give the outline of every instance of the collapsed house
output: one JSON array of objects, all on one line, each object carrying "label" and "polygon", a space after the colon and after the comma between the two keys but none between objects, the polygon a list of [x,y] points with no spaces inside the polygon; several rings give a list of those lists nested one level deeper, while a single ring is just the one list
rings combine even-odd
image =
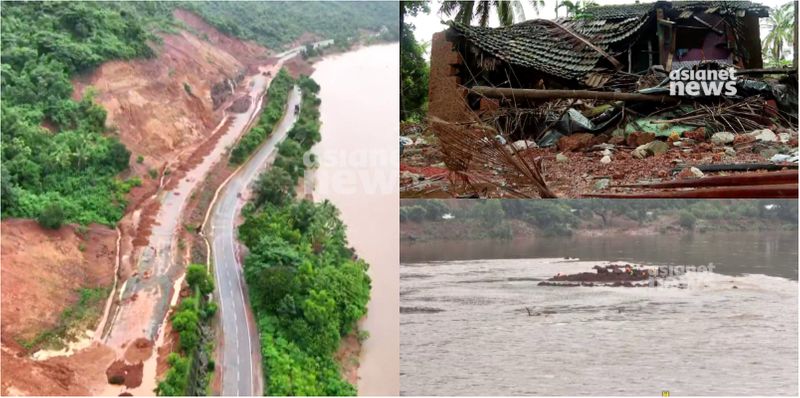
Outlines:
[{"label": "collapsed house", "polygon": [[[581,135],[581,151],[603,151],[602,164],[612,163],[618,151],[627,153],[618,159],[644,158],[673,149],[693,153],[687,145],[704,142],[716,133],[751,135],[749,139],[737,139],[736,143],[758,141],[763,128],[783,131],[783,144],[797,135],[797,69],[763,69],[759,18],[770,16],[768,7],[748,1],[658,1],[654,3],[594,6],[575,17],[552,20],[532,20],[505,27],[487,28],[448,22],[448,29],[432,36],[428,115],[448,170],[459,173],[465,182],[491,174],[504,176],[503,188],[533,185],[540,197],[552,197],[540,167],[543,157],[529,159],[516,153],[532,148],[557,146],[559,151],[572,151],[576,148],[561,144],[568,135]],[[734,68],[736,95],[671,94],[671,71],[719,72]],[[724,135],[724,143],[704,151],[722,152],[714,156],[714,163],[735,159],[732,154],[744,146],[732,148],[733,136]],[[697,164],[699,170],[782,170],[786,164],[723,168]],[[784,76],[781,82],[759,78],[772,72]],[[787,191],[755,195],[796,195],[796,184]],[[484,172],[487,165],[495,168],[491,173]],[[775,184],[771,175],[765,183]],[[646,140],[639,140],[639,134],[646,134]],[[711,84],[725,78],[712,78]],[[741,189],[729,195],[742,195]],[[738,180],[722,184],[741,184]]]},{"label": "collapsed house", "polygon": [[467,99],[468,93],[460,87],[486,86],[491,87],[567,89],[602,89],[618,72],[640,74],[659,64],[667,71],[711,61],[747,69],[763,68],[759,24],[759,17],[768,17],[768,8],[748,1],[687,1],[677,2],[660,1],[653,3],[602,6],[590,7],[580,19],[532,20],[506,27],[492,28],[469,26],[451,21],[449,29],[434,35],[432,43],[429,114],[444,120],[461,121],[464,101],[474,110],[479,110],[481,105],[478,95]]}]

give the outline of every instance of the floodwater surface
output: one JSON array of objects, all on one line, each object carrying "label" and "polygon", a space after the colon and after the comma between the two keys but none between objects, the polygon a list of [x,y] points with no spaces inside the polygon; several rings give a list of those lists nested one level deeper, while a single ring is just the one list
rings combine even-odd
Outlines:
[{"label": "floodwater surface", "polygon": [[314,197],[318,200],[329,199],[341,210],[341,217],[347,228],[348,241],[356,250],[357,254],[370,264],[369,274],[372,280],[371,300],[368,306],[368,314],[360,326],[370,334],[364,342],[360,358],[358,389],[360,395],[397,395],[399,391],[399,309],[398,285],[399,205],[397,197],[399,89],[397,77],[399,73],[399,51],[397,43],[365,47],[355,51],[329,57],[315,65],[316,71],[312,76],[321,86],[321,142],[313,149],[320,165],[315,174],[316,183]]},{"label": "floodwater surface", "polygon": [[[527,258],[430,261],[404,261],[401,265],[401,395],[658,395],[667,390],[673,395],[798,395],[797,234],[787,233],[794,237],[794,245],[750,245],[748,250],[738,247],[739,240],[717,245],[711,235],[705,235],[705,256],[697,256],[694,264],[681,255],[670,258],[647,243],[587,248],[568,238],[560,242],[574,258],[579,252],[581,259],[538,258],[528,250]],[[672,279],[659,288],[564,287],[537,286],[540,281],[559,273],[590,272],[593,265],[609,263],[601,260],[635,260],[649,264],[717,265],[714,272],[691,273]],[[676,237],[658,237],[661,246],[699,248]],[[452,252],[453,247],[441,244],[435,257]],[[405,243],[401,249],[404,259],[415,250]],[[786,275],[789,267],[795,267],[794,280]],[[753,265],[748,273],[746,263]],[[454,256],[464,256],[463,250]]]}]

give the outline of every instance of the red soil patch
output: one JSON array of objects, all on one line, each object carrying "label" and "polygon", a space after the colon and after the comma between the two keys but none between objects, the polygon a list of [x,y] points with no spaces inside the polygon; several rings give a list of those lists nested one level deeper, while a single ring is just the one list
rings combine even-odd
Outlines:
[{"label": "red soil patch", "polygon": [[139,338],[133,341],[128,347],[125,352],[124,359],[129,363],[135,363],[142,362],[150,358],[153,352],[153,342],[145,338]]},{"label": "red soil patch", "polygon": [[0,302],[2,307],[2,339],[30,340],[39,333],[56,325],[62,312],[79,299],[78,288],[110,287],[113,282],[117,234],[113,229],[98,225],[90,226],[84,236],[79,235],[73,226],[64,226],[57,230],[44,229],[33,220],[7,219],[2,222],[2,282],[2,297]]},{"label": "red soil patch", "polygon": [[139,362],[135,364],[129,364],[122,360],[116,360],[107,369],[106,374],[109,384],[124,385],[128,388],[134,388],[141,385],[143,376],[143,363]]}]

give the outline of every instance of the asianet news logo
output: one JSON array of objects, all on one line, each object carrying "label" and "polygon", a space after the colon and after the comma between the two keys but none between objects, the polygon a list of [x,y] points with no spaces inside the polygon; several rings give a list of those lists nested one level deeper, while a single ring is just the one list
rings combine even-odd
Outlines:
[{"label": "asianet news logo", "polygon": [[719,70],[694,70],[686,69],[674,70],[669,73],[670,86],[670,96],[734,96],[737,94],[735,70],[732,66],[728,68]]}]

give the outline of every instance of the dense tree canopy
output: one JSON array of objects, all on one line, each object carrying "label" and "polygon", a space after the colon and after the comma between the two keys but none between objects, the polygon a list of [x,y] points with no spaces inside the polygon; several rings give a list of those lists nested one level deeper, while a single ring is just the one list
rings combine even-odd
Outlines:
[{"label": "dense tree canopy", "polygon": [[97,222],[112,226],[122,216],[125,204],[124,195],[137,181],[122,182],[114,177],[127,167],[130,153],[106,127],[106,111],[93,102],[91,90],[80,101],[73,100],[70,77],[74,74],[88,71],[109,59],[127,59],[153,55],[147,42],[153,37],[143,28],[161,12],[159,8],[145,8],[140,12],[132,12],[130,5],[74,2],[28,2],[24,3],[4,3],[2,15],[2,137],[3,189],[2,216],[53,219],[44,213],[46,209],[61,208],[63,221],[84,223]]},{"label": "dense tree canopy", "polygon": [[397,37],[398,25],[398,9],[396,3],[379,1],[347,2],[295,2],[287,1],[265,2],[231,2],[209,1],[210,2],[187,2],[184,6],[197,12],[213,25],[222,31],[236,36],[255,41],[269,48],[278,49],[296,40],[304,33],[309,32],[324,38],[332,38],[338,41],[344,41],[357,35],[360,29],[375,31],[384,29],[388,38]]}]

